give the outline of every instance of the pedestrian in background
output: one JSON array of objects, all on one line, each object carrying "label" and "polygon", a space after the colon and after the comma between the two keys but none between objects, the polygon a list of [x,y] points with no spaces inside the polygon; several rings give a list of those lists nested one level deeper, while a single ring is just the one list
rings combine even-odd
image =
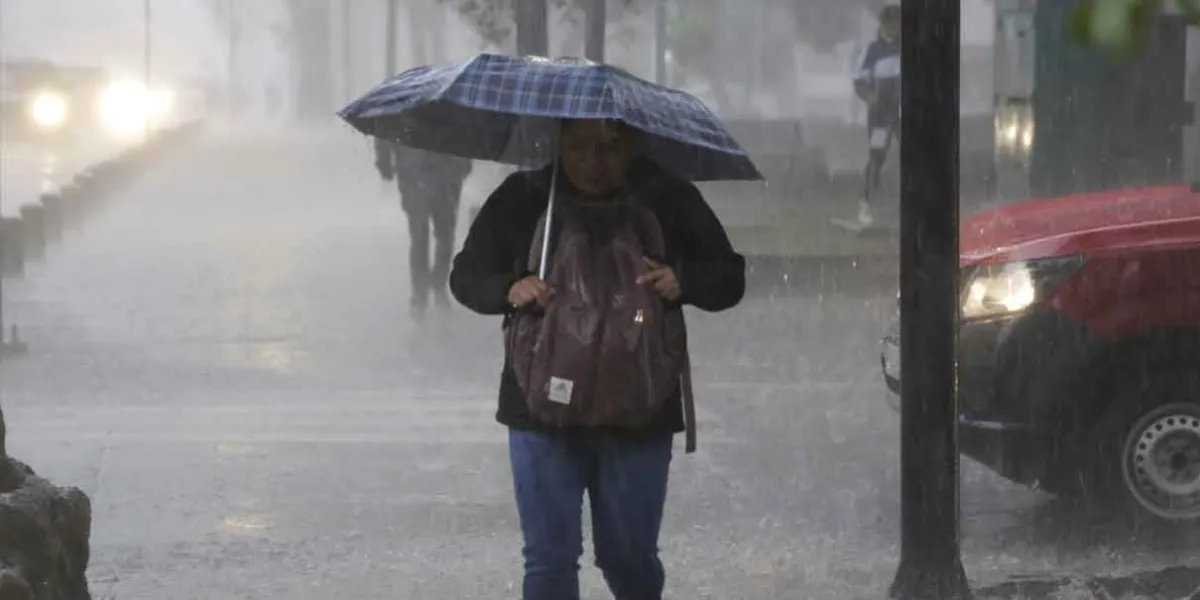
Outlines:
[{"label": "pedestrian in background", "polygon": [[[410,311],[413,319],[419,321],[425,317],[431,298],[439,308],[448,308],[450,304],[447,285],[454,248],[462,185],[473,169],[472,160],[415,149],[375,138],[375,165],[383,180],[396,180],[401,198],[401,204],[407,219],[410,238],[409,264],[411,287]],[[431,260],[431,240],[434,246]]]},{"label": "pedestrian in background", "polygon": [[901,81],[901,50],[900,46],[901,12],[899,5],[889,4],[881,9],[879,17],[880,25],[877,39],[867,46],[863,53],[853,82],[856,94],[867,106],[868,145],[869,149],[868,159],[864,171],[858,216],[859,226],[866,227],[873,223],[872,196],[880,188],[882,171],[893,140],[900,133]]}]

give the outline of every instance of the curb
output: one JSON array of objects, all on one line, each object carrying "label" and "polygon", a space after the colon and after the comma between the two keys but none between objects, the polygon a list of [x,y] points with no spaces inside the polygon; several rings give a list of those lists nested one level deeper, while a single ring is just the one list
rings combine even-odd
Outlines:
[{"label": "curb", "polygon": [[978,590],[973,594],[978,598],[1009,598],[1069,600],[1075,598],[1122,598],[1189,599],[1200,597],[1200,567],[1171,567],[1162,570],[1142,572],[1127,576],[1084,579],[1076,578],[1063,578],[1047,580],[1033,580],[1009,582]]},{"label": "curb", "polygon": [[[92,165],[77,174],[57,191],[41,195],[36,203],[22,206],[19,218],[0,218],[0,280],[24,277],[26,264],[43,261],[49,249],[64,242],[67,232],[75,231],[85,226],[117,197],[119,192],[203,130],[206,123],[205,119],[197,119],[155,132],[148,140]],[[27,347],[18,339],[16,326],[0,323],[0,356],[23,353]],[[11,331],[10,337],[5,335],[7,325]]]}]

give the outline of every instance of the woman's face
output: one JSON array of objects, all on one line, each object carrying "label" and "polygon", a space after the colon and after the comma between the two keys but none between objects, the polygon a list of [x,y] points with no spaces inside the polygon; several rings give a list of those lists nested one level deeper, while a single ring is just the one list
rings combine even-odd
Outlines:
[{"label": "woman's face", "polygon": [[560,150],[563,169],[572,184],[583,193],[589,195],[604,195],[614,191],[624,184],[627,171],[634,156],[633,132],[622,126],[597,120],[582,120],[565,123],[562,133]]}]

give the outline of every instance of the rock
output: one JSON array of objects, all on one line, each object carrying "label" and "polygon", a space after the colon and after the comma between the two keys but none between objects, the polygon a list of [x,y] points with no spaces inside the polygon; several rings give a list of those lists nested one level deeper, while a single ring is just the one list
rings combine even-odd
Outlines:
[{"label": "rock", "polygon": [[31,588],[25,581],[12,570],[0,571],[0,600],[36,600]]},{"label": "rock", "polygon": [[[0,473],[9,485],[9,491],[0,494],[0,600],[20,599],[41,600],[91,600],[85,575],[90,552],[89,547],[91,516],[90,501],[80,489],[55,486],[37,475],[26,465],[10,458],[0,457]],[[22,584],[29,593],[22,595]]]}]

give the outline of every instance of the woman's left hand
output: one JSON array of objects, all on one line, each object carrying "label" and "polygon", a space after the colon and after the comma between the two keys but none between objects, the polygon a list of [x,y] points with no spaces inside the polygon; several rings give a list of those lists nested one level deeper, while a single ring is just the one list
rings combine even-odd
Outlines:
[{"label": "woman's left hand", "polygon": [[674,301],[678,299],[681,293],[680,283],[673,269],[648,258],[644,258],[646,265],[650,268],[649,272],[640,276],[637,280],[637,284],[651,284],[658,295],[663,299],[669,301]]}]

